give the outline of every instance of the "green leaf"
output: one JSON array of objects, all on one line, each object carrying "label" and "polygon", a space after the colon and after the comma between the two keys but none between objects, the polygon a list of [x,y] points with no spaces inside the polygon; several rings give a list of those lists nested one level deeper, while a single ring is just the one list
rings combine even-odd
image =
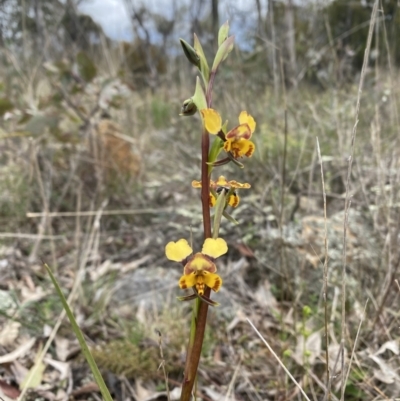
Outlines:
[{"label": "green leaf", "polygon": [[232,51],[234,44],[234,36],[230,36],[220,45],[214,60],[214,62],[212,67],[212,71],[215,72],[218,68],[221,62],[225,60],[230,52]]},{"label": "green leaf", "polygon": [[218,238],[219,234],[219,232],[222,216],[226,206],[226,190],[222,189],[217,198],[217,199],[215,207],[215,211],[213,227],[213,237],[214,239]]},{"label": "green leaf", "polygon": [[87,82],[89,82],[93,80],[93,79],[97,74],[97,69],[95,65],[92,60],[88,57],[86,53],[80,51],[77,55],[76,60],[77,63],[80,76]]},{"label": "green leaf", "polygon": [[202,75],[204,82],[205,86],[209,85],[208,84],[209,78],[209,68],[203,49],[199,40],[196,34],[194,34],[194,48],[196,51],[200,59],[200,64],[199,69]]},{"label": "green leaf", "polygon": [[97,384],[98,385],[104,400],[109,401],[113,401],[113,400],[106,385],[88,346],[72,312],[62,291],[58,283],[49,266],[45,263],[44,265],[49,275],[59,297],[61,301],[72,326],[74,333],[78,340],[84,356],[89,365],[94,377]]},{"label": "green leaf", "polygon": [[213,142],[209,152],[208,163],[209,164],[208,173],[210,174],[212,170],[213,166],[213,164],[216,160],[220,152],[223,147],[223,141],[217,136],[216,136]]},{"label": "green leaf", "polygon": [[7,112],[13,109],[14,107],[10,100],[9,100],[6,98],[0,98],[0,117],[4,115]]},{"label": "green leaf", "polygon": [[193,102],[199,111],[207,108],[207,106],[206,97],[202,86],[198,77],[197,76],[196,83],[196,87],[194,95],[192,98]]},{"label": "green leaf", "polygon": [[229,24],[227,20],[220,28],[219,30],[218,37],[218,46],[220,47],[225,40],[227,39],[229,31]]}]

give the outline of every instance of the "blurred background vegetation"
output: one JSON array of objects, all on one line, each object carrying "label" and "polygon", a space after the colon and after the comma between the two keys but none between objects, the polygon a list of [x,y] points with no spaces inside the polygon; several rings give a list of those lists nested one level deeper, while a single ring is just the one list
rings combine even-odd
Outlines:
[{"label": "blurred background vegetation", "polygon": [[[131,21],[133,40],[129,42],[110,40],[93,18],[78,11],[85,1],[24,1],[2,0],[0,35],[2,74],[0,85],[0,111],[2,118],[2,158],[10,173],[14,171],[19,180],[12,180],[10,174],[3,174],[6,193],[1,199],[3,224],[13,226],[17,217],[24,220],[25,211],[41,211],[45,195],[49,210],[70,210],[75,203],[71,201],[72,192],[65,188],[60,198],[61,183],[51,182],[67,174],[71,183],[80,183],[91,196],[81,198],[85,209],[89,199],[102,203],[102,197],[92,196],[117,183],[103,172],[104,160],[88,160],[107,157],[97,152],[90,131],[105,117],[119,125],[120,134],[129,136],[134,154],[118,166],[110,159],[114,173],[128,173],[118,178],[120,184],[134,174],[141,176],[128,186],[120,185],[111,198],[117,198],[121,190],[126,195],[152,173],[163,171],[165,166],[147,168],[146,163],[161,150],[151,136],[157,131],[173,130],[168,137],[183,135],[192,144],[193,123],[178,118],[181,102],[192,94],[195,74],[179,50],[178,36],[190,40],[193,31],[199,36],[210,59],[215,49],[215,37],[219,24],[227,18],[219,12],[220,2],[199,0],[190,4],[177,1],[165,2],[169,17],[158,12],[147,9],[145,3],[123,2]],[[236,51],[221,70],[215,96],[215,104],[229,120],[233,120],[241,108],[248,108],[257,118],[259,127],[257,160],[264,166],[263,182],[274,177],[280,164],[284,106],[290,109],[288,147],[296,152],[305,142],[304,155],[300,160],[288,154],[289,170],[310,164],[315,133],[322,135],[322,145],[333,159],[331,165],[342,163],[348,152],[350,126],[354,123],[351,111],[364,53],[372,1],[331,1],[327,2],[255,1],[246,12],[230,5],[231,26],[238,26]],[[381,5],[371,52],[364,105],[365,115],[377,112],[386,117],[379,120],[386,137],[379,146],[392,148],[391,142],[398,133],[392,110],[397,68],[400,62],[400,19],[397,0],[384,0]],[[35,174],[27,174],[33,159],[39,162],[38,171],[44,175],[45,192],[40,195],[38,186],[29,185]],[[298,173],[290,186],[293,191],[308,190],[309,178]],[[360,134],[370,138],[371,119],[361,117]],[[334,192],[343,191],[339,166],[335,166],[331,185],[339,186]],[[26,155],[24,146],[18,146],[19,155],[11,151],[16,144],[30,144],[30,158]],[[88,171],[85,162],[98,172]],[[49,179],[50,169],[58,172]],[[21,156],[24,163],[15,163]],[[363,151],[369,144],[363,141]],[[37,157],[47,152],[46,158]]]},{"label": "blurred background vegetation", "polygon": [[[71,290],[74,280],[83,280],[74,308],[82,317],[84,331],[98,344],[109,344],[95,354],[106,371],[163,385],[156,369],[159,364],[157,343],[146,341],[154,336],[154,326],[164,329],[172,379],[180,380],[184,338],[181,328],[188,326],[185,305],[175,306],[177,271],[164,260],[164,244],[192,234],[196,245],[202,242],[199,193],[191,187],[191,181],[200,177],[199,118],[179,117],[182,101],[193,95],[196,72],[179,49],[179,36],[191,43],[193,31],[198,35],[211,64],[219,26],[229,18],[232,34],[236,35],[236,47],[217,74],[213,104],[233,127],[241,110],[247,110],[258,121],[254,139],[257,149],[242,171],[229,164],[215,173],[253,185],[233,214],[240,224],[236,227],[225,221],[222,233],[231,248],[221,271],[228,288],[218,301],[229,305],[213,318],[204,357],[208,371],[200,379],[225,391],[239,360],[251,382],[235,383],[235,394],[243,399],[290,399],[295,388],[245,328],[239,309],[255,319],[294,375],[316,399],[324,392],[321,386],[325,342],[320,339],[324,317],[321,291],[324,256],[324,231],[321,177],[315,137],[320,139],[327,197],[330,276],[328,300],[332,327],[331,340],[334,345],[340,340],[340,294],[343,245],[344,194],[359,82],[373,4],[372,0],[297,1],[293,0],[249,0],[246,5],[221,0],[163,1],[156,9],[135,0],[122,0],[131,25],[132,41],[110,39],[92,17],[79,12],[88,0],[0,0],[0,260],[0,290],[13,293],[14,307],[2,313],[36,336],[39,325],[49,323],[60,310],[53,297],[24,304],[18,282],[29,276],[35,289],[50,286],[40,261],[44,259],[55,268],[65,290]],[[348,350],[349,354],[367,295],[370,300],[357,361],[346,385],[346,400],[372,399],[378,394],[390,397],[400,394],[398,374],[389,377],[384,367],[391,366],[395,353],[384,349],[384,361],[369,356],[398,335],[398,289],[395,284],[399,260],[399,194],[400,8],[398,0],[380,0],[361,101],[350,190],[352,198],[349,225],[346,266],[348,273]],[[305,350],[310,338],[320,346],[316,352]],[[133,366],[126,356],[135,354]],[[267,386],[261,371],[270,378]]]}]

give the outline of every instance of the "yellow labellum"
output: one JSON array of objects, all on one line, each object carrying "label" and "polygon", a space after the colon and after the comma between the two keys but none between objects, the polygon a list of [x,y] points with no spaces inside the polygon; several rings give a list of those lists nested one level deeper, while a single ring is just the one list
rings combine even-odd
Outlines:
[{"label": "yellow labellum", "polygon": [[179,281],[179,286],[181,289],[185,289],[196,286],[198,292],[200,296],[204,294],[204,285],[212,289],[213,291],[218,292],[221,287],[222,283],[222,279],[219,275],[215,273],[211,273],[207,271],[203,271],[199,272],[195,272],[182,276]]},{"label": "yellow labellum", "polygon": [[218,292],[222,284],[222,280],[220,276],[218,274],[214,273],[204,272],[204,282],[207,286],[213,290],[213,291]]},{"label": "yellow labellum", "polygon": [[193,273],[190,274],[182,276],[179,281],[179,287],[182,289],[190,288],[196,285],[196,280],[197,278],[195,274]]}]

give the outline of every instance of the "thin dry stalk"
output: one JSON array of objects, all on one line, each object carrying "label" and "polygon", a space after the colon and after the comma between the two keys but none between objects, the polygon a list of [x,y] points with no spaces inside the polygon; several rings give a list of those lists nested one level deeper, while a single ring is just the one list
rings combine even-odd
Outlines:
[{"label": "thin dry stalk", "polygon": [[332,301],[331,313],[329,329],[330,329],[330,339],[331,337],[333,343],[337,345],[338,343],[335,333],[334,326],[335,317],[338,306],[339,298],[339,290],[338,286],[335,286],[334,289]]},{"label": "thin dry stalk", "polygon": [[231,396],[234,392],[234,385],[236,381],[239,371],[241,367],[241,361],[240,361],[236,368],[234,372],[231,380],[228,386],[228,387],[224,400],[227,401]]},{"label": "thin dry stalk", "polygon": [[[375,113],[374,118],[371,124],[371,143],[376,160],[377,183],[381,189],[376,193],[376,205],[380,205],[380,198],[387,206],[388,201],[384,187],[385,185],[385,179],[384,175],[381,149],[381,130],[380,107],[377,102],[375,105]],[[375,64],[375,80],[378,86],[381,82],[379,63],[379,57],[376,57]],[[376,39],[375,42],[375,50],[378,55],[379,53],[379,18],[376,23],[375,34]],[[379,211],[375,215],[375,224],[377,227],[377,219],[380,214]],[[386,207],[384,210],[387,218],[389,218]]]},{"label": "thin dry stalk", "polygon": [[342,154],[343,152],[343,134],[340,125],[338,115],[338,93],[337,86],[338,88],[338,83],[341,79],[340,67],[340,63],[335,46],[332,33],[331,26],[326,14],[324,14],[324,21],[326,30],[333,59],[334,59],[334,69],[335,73],[332,91],[333,91],[333,108],[334,112],[333,114],[335,119],[336,131],[338,139],[338,145],[339,153]]},{"label": "thin dry stalk", "polygon": [[[317,156],[317,152],[316,149],[313,151],[311,163],[309,171],[308,184],[307,193],[307,197],[310,198],[311,198],[312,194],[312,186],[314,179],[314,169],[316,161]],[[307,213],[311,212],[310,211],[310,202],[308,202],[307,209]]]},{"label": "thin dry stalk", "polygon": [[38,234],[18,233],[11,233],[4,232],[0,233],[0,238],[9,238],[28,239],[37,241],[40,240],[64,240],[66,239],[65,235],[50,235]]},{"label": "thin dry stalk", "polygon": [[280,218],[279,216],[280,234],[282,238],[283,222],[284,203],[285,197],[285,193],[286,171],[287,148],[288,127],[287,122],[287,110],[285,106],[284,115],[284,122],[285,120],[284,129],[284,138],[283,155],[281,175],[281,188],[280,211]]},{"label": "thin dry stalk", "polygon": [[[152,214],[167,213],[171,213],[175,210],[172,208],[145,208],[143,209],[133,209],[111,210],[103,211],[101,215],[131,215]],[[27,218],[36,218],[45,216],[54,217],[73,217],[82,216],[80,217],[89,216],[96,216],[98,211],[87,211],[65,212],[53,212],[49,213],[37,212],[28,212],[26,215]]]},{"label": "thin dry stalk", "polygon": [[348,368],[345,379],[345,383],[347,383],[348,378],[350,374],[352,362],[355,355],[356,346],[357,346],[362,324],[364,320],[365,315],[367,306],[368,304],[368,300],[367,298],[364,309],[358,328],[352,351],[350,359]]},{"label": "thin dry stalk", "polygon": [[160,365],[158,369],[162,369],[165,382],[166,389],[167,395],[167,400],[169,401],[171,400],[170,395],[169,387],[168,382],[168,377],[165,366],[165,360],[163,352],[162,343],[162,333],[158,330],[156,328],[156,332],[158,335],[158,339],[159,349],[160,353],[161,361]]},{"label": "thin dry stalk", "polygon": [[[308,373],[310,376],[319,387],[325,392],[324,400],[327,398],[325,398],[328,393],[328,389],[325,385],[318,377],[318,376],[313,373],[312,370],[309,370]],[[339,401],[339,400],[334,394],[330,393],[333,400],[335,401]]]},{"label": "thin dry stalk", "polygon": [[271,353],[288,376],[290,378],[300,391],[307,401],[311,401],[300,385],[295,379],[286,367],[281,360],[261,334],[250,320],[249,318],[246,318],[247,321]]},{"label": "thin dry stalk", "polygon": [[[326,401],[326,398],[329,393],[330,393],[330,389],[332,388],[332,381],[337,377],[336,375],[337,367],[340,357],[342,354],[343,347],[343,343],[340,343],[339,348],[332,371],[332,374],[330,375],[330,379],[327,386],[327,390],[328,390],[325,396],[324,397],[323,401]],[[331,395],[333,396],[332,392]]]},{"label": "thin dry stalk", "polygon": [[346,296],[346,249],[347,235],[348,215],[350,207],[350,183],[356,136],[359,118],[361,98],[369,57],[371,45],[375,22],[376,22],[379,0],[375,0],[371,16],[367,41],[361,73],[356,104],[355,122],[352,133],[348,169],[347,174],[344,216],[343,229],[343,255],[342,278],[342,311],[341,324],[342,328],[341,333],[341,342],[343,346],[342,351],[342,369],[341,374],[342,378],[341,385],[341,401],[344,401],[344,394],[346,386],[344,379],[344,347],[346,331],[345,325],[346,321],[346,312],[345,308]]},{"label": "thin dry stalk", "polygon": [[[324,254],[325,258],[324,262],[323,281],[323,288],[324,310],[324,327],[326,346],[326,383],[329,383],[330,379],[329,360],[329,328],[328,305],[327,301],[328,285],[328,256],[327,223],[327,209],[326,194],[322,159],[318,137],[316,139],[318,157],[321,169],[321,177],[323,198],[324,210]],[[331,401],[331,392],[328,386],[326,395],[328,400]]]}]

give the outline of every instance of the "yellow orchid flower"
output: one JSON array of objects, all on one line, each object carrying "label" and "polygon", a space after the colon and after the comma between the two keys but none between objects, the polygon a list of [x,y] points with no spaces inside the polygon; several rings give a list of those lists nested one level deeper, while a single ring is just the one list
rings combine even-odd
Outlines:
[{"label": "yellow orchid flower", "polygon": [[[256,123],[253,117],[245,111],[242,111],[239,116],[239,125],[228,132],[225,136],[224,149],[226,152],[230,152],[235,159],[245,156],[247,157],[251,157],[255,149],[255,144],[250,139],[256,127]],[[220,133],[222,128],[222,119],[219,113],[213,109],[203,109],[201,112],[206,130],[211,134],[215,135]]]},{"label": "yellow orchid flower", "polygon": [[192,255],[192,249],[185,239],[181,239],[176,242],[169,242],[165,248],[166,257],[170,260],[183,263],[184,265],[184,270],[179,282],[179,288],[184,289],[194,287],[197,293],[201,298],[204,295],[205,287],[210,287],[213,291],[218,292],[222,284],[222,278],[216,273],[217,269],[214,260],[227,252],[228,248],[224,239],[220,238],[215,239],[207,238],[203,245],[202,251]]},{"label": "yellow orchid flower", "polygon": [[[221,175],[216,181],[210,180],[210,188],[214,190],[216,194],[219,194],[224,188],[227,192],[231,192],[227,200],[227,204],[235,208],[239,205],[240,199],[237,193],[236,189],[247,189],[252,186],[248,183],[240,183],[234,180],[228,181],[225,177]],[[216,198],[212,191],[210,193],[210,198],[209,203],[211,207],[215,206],[216,202]],[[197,188],[201,188],[202,186],[200,181],[193,180],[192,183],[192,187]]]}]

